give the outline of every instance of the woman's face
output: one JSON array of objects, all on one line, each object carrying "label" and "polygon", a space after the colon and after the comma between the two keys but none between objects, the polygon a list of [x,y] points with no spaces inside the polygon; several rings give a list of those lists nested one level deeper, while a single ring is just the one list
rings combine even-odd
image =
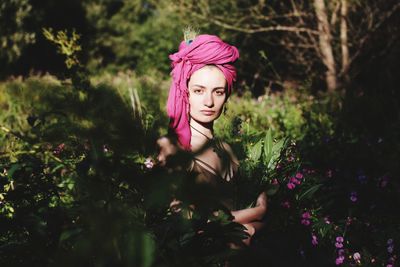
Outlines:
[{"label": "woman's face", "polygon": [[191,118],[201,123],[208,123],[212,122],[220,116],[226,99],[226,80],[221,70],[214,66],[206,66],[194,72],[190,78],[188,86],[189,90],[189,94],[190,114]]}]

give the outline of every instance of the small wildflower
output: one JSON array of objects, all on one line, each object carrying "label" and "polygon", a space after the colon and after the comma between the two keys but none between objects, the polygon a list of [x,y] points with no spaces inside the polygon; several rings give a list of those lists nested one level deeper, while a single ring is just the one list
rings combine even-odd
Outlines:
[{"label": "small wildflower", "polygon": [[53,154],[58,155],[64,150],[65,146],[65,145],[66,144],[62,143],[60,144],[53,150]]},{"label": "small wildflower", "polygon": [[339,256],[338,259],[337,257],[335,261],[336,265],[340,265],[343,264],[344,260],[344,256]]},{"label": "small wildflower", "polygon": [[299,185],[301,182],[294,177],[291,177],[290,180],[291,183]]},{"label": "small wildflower", "polygon": [[356,261],[360,261],[361,260],[361,256],[360,253],[357,252],[353,254],[353,259]]},{"label": "small wildflower", "polygon": [[295,178],[300,179],[304,178],[303,177],[303,174],[299,172],[297,172],[295,176]]},{"label": "small wildflower", "polygon": [[286,208],[290,208],[290,202],[289,201],[285,201],[281,203],[282,207]]},{"label": "small wildflower", "polygon": [[335,245],[336,248],[343,248],[343,244],[339,242],[336,242]]},{"label": "small wildflower", "polygon": [[311,241],[312,245],[316,246],[317,244],[318,246],[318,240],[316,235],[314,234],[312,234],[312,240]]},{"label": "small wildflower", "polygon": [[108,151],[109,153],[109,147],[107,145],[103,145],[103,152],[107,153]]},{"label": "small wildflower", "polygon": [[310,220],[304,219],[303,220],[302,218],[301,223],[306,226],[310,225]]},{"label": "small wildflower", "polygon": [[153,158],[148,157],[144,162],[145,167],[148,169],[152,169],[154,167],[154,163],[152,159]]},{"label": "small wildflower", "polygon": [[361,184],[365,184],[367,181],[367,176],[365,174],[361,173],[360,173],[357,178],[358,180]]},{"label": "small wildflower", "polygon": [[379,185],[382,189],[383,188],[387,186],[389,179],[387,176],[383,176],[380,180]]},{"label": "small wildflower", "polygon": [[271,184],[276,185],[278,184],[278,181],[275,177],[271,182]]},{"label": "small wildflower", "polygon": [[324,221],[326,224],[330,224],[331,223],[328,217],[324,217]]},{"label": "small wildflower", "polygon": [[352,191],[350,195],[350,199],[352,202],[356,202],[357,200],[357,192],[353,191]]},{"label": "small wildflower", "polygon": [[287,184],[287,188],[291,190],[293,190],[294,189],[296,185],[290,182]]},{"label": "small wildflower", "polygon": [[390,247],[389,245],[387,249],[388,253],[392,254],[394,249],[393,245],[390,245]]},{"label": "small wildflower", "polygon": [[310,212],[307,211],[303,213],[302,216],[303,219],[310,219],[311,217],[311,216]]},{"label": "small wildflower", "polygon": [[337,238],[336,236],[336,242],[343,243],[344,242],[344,238],[342,236],[338,236]]}]

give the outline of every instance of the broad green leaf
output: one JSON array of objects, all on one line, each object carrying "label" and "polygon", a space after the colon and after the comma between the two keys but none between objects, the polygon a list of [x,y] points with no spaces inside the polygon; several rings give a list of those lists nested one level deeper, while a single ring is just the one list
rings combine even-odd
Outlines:
[{"label": "broad green leaf", "polygon": [[250,150],[249,158],[254,162],[260,161],[259,160],[261,156],[262,150],[262,142],[261,140],[257,142]]},{"label": "broad green leaf", "polygon": [[274,169],[275,167],[276,162],[278,159],[280,155],[285,142],[285,141],[286,140],[282,139],[280,140],[272,146],[272,150],[270,159],[267,164],[268,169]]}]

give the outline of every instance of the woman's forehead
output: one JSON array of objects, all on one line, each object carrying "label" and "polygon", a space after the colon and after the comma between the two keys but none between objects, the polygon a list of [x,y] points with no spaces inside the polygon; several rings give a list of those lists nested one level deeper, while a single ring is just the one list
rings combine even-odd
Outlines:
[{"label": "woman's forehead", "polygon": [[206,65],[206,66],[197,70],[192,74],[190,78],[189,83],[191,86],[196,85],[202,87],[225,87],[226,83],[226,80],[224,75],[222,71],[218,68],[212,65]]}]

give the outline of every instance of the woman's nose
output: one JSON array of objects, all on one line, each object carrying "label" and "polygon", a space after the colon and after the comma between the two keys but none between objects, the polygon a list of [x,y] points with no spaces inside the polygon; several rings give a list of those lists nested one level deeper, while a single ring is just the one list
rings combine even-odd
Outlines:
[{"label": "woman's nose", "polygon": [[208,107],[212,107],[214,104],[214,100],[212,94],[213,93],[206,93],[204,96],[204,105]]}]

